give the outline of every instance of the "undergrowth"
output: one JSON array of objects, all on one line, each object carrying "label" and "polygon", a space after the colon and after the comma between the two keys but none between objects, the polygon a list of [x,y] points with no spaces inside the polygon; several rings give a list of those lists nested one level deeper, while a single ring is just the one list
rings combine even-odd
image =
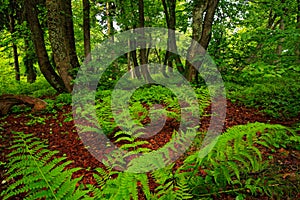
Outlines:
[{"label": "undergrowth", "polygon": [[[112,111],[113,110],[120,115],[124,114],[123,110],[127,111],[123,107],[128,105],[130,116],[137,124],[142,124],[146,117],[155,112],[155,110],[151,110],[152,107],[156,105],[161,105],[161,109],[158,109],[157,112],[162,113],[167,117],[177,119],[175,120],[180,121],[181,117],[181,109],[179,99],[191,105],[192,103],[189,95],[184,95],[178,97],[174,95],[172,91],[162,86],[153,86],[149,87],[144,87],[137,89],[129,99],[129,102],[127,99],[128,91],[124,90],[115,90],[114,92],[119,94],[120,98],[116,99],[116,103],[112,105],[112,90],[101,90],[97,91],[95,99],[96,108],[96,112],[98,120],[105,134],[111,133],[117,126],[117,124],[114,120],[115,116],[113,116]],[[210,104],[210,95],[208,89],[203,87],[194,89],[196,97],[199,103],[199,114],[201,115],[206,107]],[[183,94],[186,89],[185,87],[178,87],[178,93]],[[123,116],[129,118],[129,116],[125,115]]]},{"label": "undergrowth", "polygon": [[38,76],[36,82],[30,84],[22,80],[19,82],[16,81],[11,79],[10,80],[6,80],[5,84],[0,84],[0,95],[3,94],[19,94],[32,96],[34,97],[51,96],[55,95],[57,93],[55,89],[48,83],[44,77]]},{"label": "undergrowth", "polygon": [[88,198],[86,191],[77,189],[77,184],[81,178],[71,179],[73,173],[81,169],[78,168],[64,169],[72,162],[66,160],[66,157],[56,157],[57,151],[51,151],[47,149],[48,146],[44,142],[30,134],[25,134],[21,132],[13,132],[14,136],[13,144],[11,147],[12,152],[8,156],[7,173],[7,181],[10,183],[6,190],[1,193],[4,200],[17,195],[24,194],[26,199],[40,199],[44,198],[49,199],[82,199],[82,197]]},{"label": "undergrowth", "polygon": [[233,101],[238,101],[247,106],[261,109],[265,113],[274,118],[287,118],[300,116],[300,106],[299,101],[300,95],[299,91],[300,89],[299,80],[300,68],[293,66],[286,68],[266,65],[261,63],[244,68],[240,74],[226,75],[225,79],[227,79],[225,86],[226,86],[228,97]]},{"label": "undergrowth", "polygon": [[[263,196],[278,199],[299,193],[300,179],[298,173],[295,182],[289,183],[275,175],[279,172],[271,165],[272,159],[265,154],[266,150],[275,151],[280,148],[291,149],[296,148],[300,143],[300,137],[292,129],[279,125],[274,125],[259,123],[241,125],[230,128],[218,138],[214,147],[206,156],[202,156],[205,148],[190,153],[184,160],[184,164],[176,168],[174,164],[153,171],[149,174],[124,172],[113,170],[113,164],[104,169],[100,168],[96,169],[95,177],[97,184],[86,189],[75,186],[80,179],[71,179],[72,173],[79,169],[63,170],[70,162],[63,158],[55,158],[56,152],[49,151],[44,143],[31,135],[14,132],[15,139],[11,148],[13,152],[8,155],[7,174],[7,181],[12,182],[2,194],[5,199],[25,192],[27,199],[35,199],[45,197],[49,199],[71,199],[90,198],[85,195],[89,192],[93,192],[93,199],[138,199],[138,194],[142,192],[146,199],[212,199],[212,197],[219,197],[223,194],[228,194],[240,200],[250,196],[257,198]],[[149,187],[149,175],[159,185],[153,193]]]}]

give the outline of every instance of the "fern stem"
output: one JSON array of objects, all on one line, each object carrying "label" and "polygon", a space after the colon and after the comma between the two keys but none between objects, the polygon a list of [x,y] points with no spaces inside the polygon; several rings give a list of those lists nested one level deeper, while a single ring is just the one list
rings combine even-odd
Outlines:
[{"label": "fern stem", "polygon": [[38,170],[42,176],[48,186],[48,187],[50,190],[55,200],[58,200],[53,190],[52,189],[52,188],[49,183],[44,174],[37,163],[36,159],[32,154],[30,150],[31,149],[28,149],[27,143],[23,140],[24,143],[26,147],[27,152],[28,152],[33,159],[36,166],[37,166]]}]

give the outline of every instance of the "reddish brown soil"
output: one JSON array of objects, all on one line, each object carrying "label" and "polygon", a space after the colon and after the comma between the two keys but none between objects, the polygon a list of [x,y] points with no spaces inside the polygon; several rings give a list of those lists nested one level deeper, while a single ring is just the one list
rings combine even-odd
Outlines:
[{"label": "reddish brown soil", "polygon": [[[68,159],[74,161],[69,167],[77,167],[84,168],[73,175],[75,177],[83,176],[82,183],[85,184],[97,184],[93,177],[94,169],[98,167],[103,167],[105,166],[92,156],[85,148],[76,131],[73,121],[67,122],[63,122],[67,117],[65,114],[72,112],[71,106],[65,106],[55,114],[33,114],[47,119],[44,124],[37,123],[29,126],[25,124],[30,120],[28,113],[16,114],[11,114],[5,118],[0,119],[0,135],[4,138],[0,139],[0,162],[6,162],[6,156],[9,152],[8,148],[11,144],[12,140],[12,131],[31,133],[40,138],[47,139],[50,150],[58,150],[61,156],[67,156]],[[227,100],[227,107],[225,125],[223,129],[225,131],[226,129],[235,125],[246,124],[252,122],[260,122],[282,124],[287,126],[291,126],[298,121],[299,123],[299,118],[297,118],[286,120],[275,120],[263,115],[256,110],[237,105]],[[300,153],[298,151],[281,149],[279,152],[272,153],[275,158],[275,162],[280,162],[286,165],[286,171],[281,172],[286,176],[283,178],[287,178],[292,175],[299,172],[300,162],[299,157]],[[175,120],[169,119],[161,132],[146,140],[150,143],[147,147],[153,149],[157,149],[161,147],[170,140],[173,130],[178,128],[179,124]],[[209,115],[210,111],[210,107],[208,107],[205,112],[205,117],[202,117],[200,130],[205,131],[209,127],[210,119]],[[3,182],[4,179],[5,167],[0,165],[0,192],[4,189],[8,183]],[[152,191],[158,186],[149,175],[150,181],[149,185]],[[227,195],[223,195],[215,199],[234,199]],[[177,160],[175,167],[182,164],[182,158]],[[140,199],[145,199],[140,191]],[[265,196],[260,199],[267,199]],[[266,155],[271,153],[266,151]]]}]

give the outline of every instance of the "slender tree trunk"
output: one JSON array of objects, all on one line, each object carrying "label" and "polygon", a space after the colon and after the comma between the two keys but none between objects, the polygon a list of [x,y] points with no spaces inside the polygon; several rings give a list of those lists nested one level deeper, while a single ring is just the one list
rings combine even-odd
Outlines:
[{"label": "slender tree trunk", "polygon": [[[282,13],[279,24],[279,29],[283,32],[285,29],[285,24],[286,16],[287,8],[284,6],[282,9]],[[283,36],[279,41],[279,43],[276,50],[277,55],[280,57],[282,53],[283,49],[283,45],[282,45],[284,42],[285,38]],[[286,4],[285,3],[285,0],[281,0],[282,5]]]},{"label": "slender tree trunk", "polygon": [[[276,50],[277,55],[280,56],[282,54],[283,48],[282,43],[283,45],[284,39],[285,38],[281,38],[279,41],[279,43]],[[281,16],[279,29],[282,31],[284,31],[285,27],[284,20],[283,16],[282,18]]]},{"label": "slender tree trunk", "polygon": [[[125,55],[127,55],[127,71],[130,72],[132,80],[133,79],[135,78],[135,74],[133,69],[132,71],[131,62],[131,53],[129,52]],[[130,48],[131,43],[130,38],[128,41],[128,45]]]},{"label": "slender tree trunk", "polygon": [[200,49],[198,47],[197,43],[200,43],[201,38],[203,29],[203,15],[207,7],[208,0],[196,0],[192,3],[194,3],[193,13],[192,32],[192,38],[193,40],[189,48],[187,58],[188,59],[192,61],[192,63],[191,63],[187,61],[186,64],[186,70],[185,75],[187,80],[190,81],[194,80],[196,75],[196,69],[193,67],[199,67],[201,66],[196,66],[195,63],[198,62],[197,57],[200,53]]},{"label": "slender tree trunk", "polygon": [[12,45],[13,51],[14,63],[15,75],[15,79],[16,81],[20,81],[20,70],[18,58],[18,53],[17,46],[14,42]]},{"label": "slender tree trunk", "polygon": [[[134,67],[134,72],[136,76],[140,81],[142,78],[140,71],[138,67],[139,66],[137,58],[137,52],[138,51],[134,50],[132,52],[131,50],[131,55]],[[130,42],[130,46],[131,45],[133,49],[136,49],[136,42],[135,40],[131,40]]]},{"label": "slender tree trunk", "polygon": [[165,57],[164,65],[166,65],[168,59],[168,63],[169,69],[173,67],[173,63],[172,65],[173,60],[175,60],[176,66],[179,72],[183,74],[184,72],[183,64],[182,63],[180,57],[177,52],[177,48],[175,32],[176,28],[176,0],[169,0],[169,11],[168,9],[167,2],[166,4],[165,0],[162,0],[163,5],[167,23],[168,29],[168,45],[167,49],[171,51],[172,52],[168,52],[168,50]]},{"label": "slender tree trunk", "polygon": [[[193,40],[189,49],[187,57],[188,59],[192,60],[192,63],[188,62],[186,64],[186,76],[187,80],[191,81],[196,78],[196,81],[198,81],[198,73],[194,67],[198,68],[202,65],[201,59],[201,55],[205,54],[204,50],[207,50],[211,38],[212,30],[212,26],[216,9],[218,4],[219,0],[195,0],[194,3],[193,16],[192,31],[192,38]],[[197,43],[198,43],[202,46],[200,49]],[[203,20],[203,18],[205,12],[205,16]]]},{"label": "slender tree trunk", "polygon": [[[131,49],[135,49],[134,50],[130,52],[130,53],[132,60],[134,68],[134,73],[137,78],[137,79],[141,80],[142,78],[141,72],[139,68],[137,67],[139,66],[137,58],[137,53],[136,49],[137,47],[137,43],[135,39],[133,39],[130,41],[130,45]],[[138,20],[137,21],[138,16],[137,16],[135,11],[136,5],[136,1],[130,0],[130,6],[131,4],[130,11],[133,22],[132,20],[132,28],[135,29],[137,28]],[[132,30],[135,32],[136,34],[136,30]]]},{"label": "slender tree trunk", "polygon": [[54,89],[61,93],[67,91],[62,80],[56,73],[50,63],[49,59],[45,45],[44,36],[40,23],[39,24],[38,14],[35,1],[27,1],[24,5],[25,12],[26,14],[26,18],[29,25],[31,31],[32,41],[33,41],[38,60],[39,66],[42,73],[46,79]]},{"label": "slender tree trunk", "polygon": [[74,32],[72,14],[71,0],[46,0],[47,13],[47,17],[49,36],[50,41],[57,69],[63,81],[68,92],[72,92],[73,86],[72,82],[75,76],[75,71],[79,66],[78,58],[77,58],[75,46]]},{"label": "slender tree trunk", "polygon": [[91,61],[91,57],[90,52],[91,54],[90,34],[90,4],[89,0],[83,0],[83,22],[84,40],[84,47],[85,61],[87,62]]},{"label": "slender tree trunk", "polygon": [[220,0],[210,0],[207,8],[205,17],[203,26],[202,35],[200,41],[200,45],[205,49],[207,49],[210,41],[211,40],[212,32],[212,27],[214,19],[215,12],[217,8],[219,1]]},{"label": "slender tree trunk", "polygon": [[[111,42],[113,45],[114,41],[114,29],[112,17],[112,13],[111,15],[112,9],[111,4],[112,3],[108,2],[106,4],[106,8],[107,24],[107,34],[111,39],[110,43]],[[117,75],[119,72],[118,66],[118,62],[116,61],[114,61],[112,67],[113,67],[112,72],[113,74],[112,79],[116,80]],[[113,53],[114,55],[114,52]]]},{"label": "slender tree trunk", "polygon": [[26,70],[27,82],[30,83],[34,83],[36,80],[36,72],[34,66],[35,57],[35,53],[33,49],[32,48],[32,44],[31,46],[29,38],[25,37],[24,41],[25,45],[25,58],[23,59]]},{"label": "slender tree trunk", "polygon": [[18,56],[18,52],[16,42],[15,35],[15,18],[14,13],[15,7],[14,9],[14,4],[15,3],[11,2],[11,14],[9,16],[10,28],[10,32],[12,36],[12,45],[13,53],[14,63],[15,75],[15,79],[16,81],[20,81],[20,70]]},{"label": "slender tree trunk", "polygon": [[143,29],[145,24],[144,11],[144,2],[143,0],[139,0],[138,4],[139,8],[139,17],[140,27],[141,29],[139,33],[140,33],[140,41],[139,39],[140,47],[140,61],[142,74],[146,82],[149,83],[154,81],[151,77],[151,76],[148,69],[147,62],[147,58],[146,54],[147,52],[146,48],[145,35],[144,29]]},{"label": "slender tree trunk", "polygon": [[[166,72],[166,66],[167,66],[170,55],[170,50],[169,52],[170,46],[170,41],[169,43],[170,38],[169,38],[168,39],[167,48],[167,49],[164,60],[162,68],[162,73],[164,77],[169,77]],[[164,10],[167,25],[168,29],[170,25],[169,13],[167,4],[165,0],[162,0],[162,2]],[[168,38],[169,37],[169,31],[168,32]]]}]

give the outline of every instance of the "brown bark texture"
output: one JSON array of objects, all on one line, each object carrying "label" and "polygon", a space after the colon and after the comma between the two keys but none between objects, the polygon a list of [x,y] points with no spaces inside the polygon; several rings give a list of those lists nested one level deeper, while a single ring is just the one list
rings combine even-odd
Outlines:
[{"label": "brown bark texture", "polygon": [[47,13],[47,17],[49,36],[50,41],[53,53],[56,66],[59,73],[61,77],[68,92],[72,92],[73,86],[72,82],[75,77],[75,72],[76,68],[79,68],[79,64],[78,59],[76,54],[74,33],[71,4],[71,0],[46,0]]},{"label": "brown bark texture", "polygon": [[89,0],[83,0],[83,22],[84,40],[84,47],[85,61],[87,62],[91,61],[91,57],[90,52],[91,54],[90,34],[90,4]]},{"label": "brown bark texture", "polygon": [[34,1],[27,1],[24,5],[25,12],[26,16],[26,19],[29,25],[31,33],[32,40],[34,44],[36,54],[38,59],[38,63],[41,71],[44,76],[51,86],[59,92],[61,93],[66,91],[66,89],[62,80],[57,74],[51,65],[47,51],[45,46],[44,35],[43,31],[40,24],[38,17],[38,12],[36,6],[36,2]]},{"label": "brown bark texture", "polygon": [[32,110],[33,112],[40,111],[46,108],[47,103],[41,99],[28,96],[20,95],[5,94],[0,96],[0,115],[4,115],[8,114],[11,108],[15,105],[20,105],[24,104],[32,106]]}]

